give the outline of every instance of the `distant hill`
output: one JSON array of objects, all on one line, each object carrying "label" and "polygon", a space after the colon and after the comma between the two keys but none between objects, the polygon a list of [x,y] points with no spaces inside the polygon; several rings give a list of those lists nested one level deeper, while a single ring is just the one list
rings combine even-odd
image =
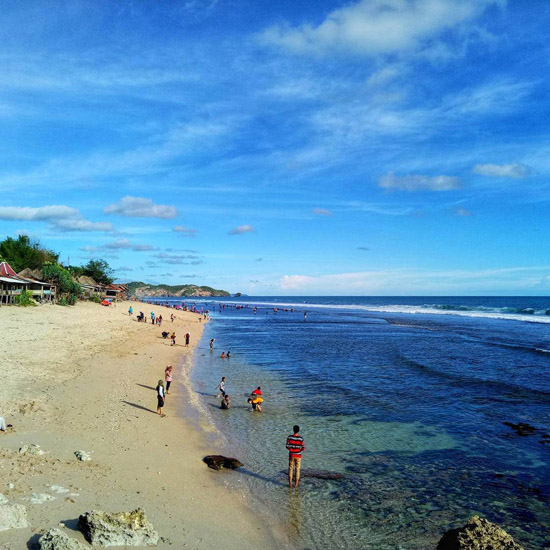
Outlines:
[{"label": "distant hill", "polygon": [[194,297],[229,296],[231,294],[224,290],[220,290],[207,286],[199,286],[191,284],[181,285],[152,285],[142,282],[132,282],[127,285],[129,289],[129,294],[139,297],[150,296],[159,297],[163,296]]}]

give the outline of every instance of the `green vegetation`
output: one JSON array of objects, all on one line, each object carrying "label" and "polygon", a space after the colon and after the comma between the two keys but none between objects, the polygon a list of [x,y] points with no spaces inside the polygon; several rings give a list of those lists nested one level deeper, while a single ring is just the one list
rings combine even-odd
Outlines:
[{"label": "green vegetation", "polygon": [[35,306],[36,304],[33,299],[32,297],[32,293],[30,291],[24,290],[23,290],[20,295],[16,296],[15,296],[14,300],[15,304],[25,307],[30,306]]},{"label": "green vegetation", "polygon": [[96,281],[97,283],[107,285],[113,283],[113,275],[114,271],[105,260],[90,260],[83,268],[82,275],[90,277]]},{"label": "green vegetation", "polygon": [[46,262],[58,262],[59,254],[41,247],[38,242],[31,241],[27,235],[19,235],[16,239],[9,237],[0,242],[0,256],[5,261],[9,263],[13,269],[17,272],[21,271],[26,268],[35,269],[41,269]]},{"label": "green vegetation", "polygon": [[57,286],[58,303],[61,305],[73,305],[76,303],[82,292],[81,286],[73,279],[71,274],[69,271],[58,264],[54,263],[48,263],[43,266],[43,277],[46,281],[50,281]]}]

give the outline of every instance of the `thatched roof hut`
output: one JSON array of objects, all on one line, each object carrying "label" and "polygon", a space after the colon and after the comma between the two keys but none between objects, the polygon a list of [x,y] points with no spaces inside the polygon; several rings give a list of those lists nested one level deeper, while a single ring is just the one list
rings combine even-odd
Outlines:
[{"label": "thatched roof hut", "polygon": [[19,272],[17,276],[29,279],[42,280],[43,275],[41,270],[37,269],[33,270],[29,268],[25,268],[25,269]]}]

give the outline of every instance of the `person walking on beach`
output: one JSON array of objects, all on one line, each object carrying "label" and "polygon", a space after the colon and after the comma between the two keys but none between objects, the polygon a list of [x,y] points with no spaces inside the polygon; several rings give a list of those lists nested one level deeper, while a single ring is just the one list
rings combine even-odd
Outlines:
[{"label": "person walking on beach", "polygon": [[133,308],[134,307],[130,306],[128,312],[129,316],[132,316],[133,312]]},{"label": "person walking on beach", "polygon": [[171,336],[171,340],[172,340],[171,346],[175,346],[176,344],[176,334],[174,331]]},{"label": "person walking on beach", "polygon": [[155,324],[155,315],[153,311],[151,311],[151,321],[154,326]]},{"label": "person walking on beach", "polygon": [[171,383],[172,383],[172,373],[173,369],[172,365],[170,365],[166,367],[165,372],[166,392],[167,394],[171,393],[169,391]]},{"label": "person walking on beach", "polygon": [[185,335],[185,347],[189,347],[190,335],[190,334],[188,331]]},{"label": "person walking on beach", "polygon": [[293,486],[293,476],[294,478],[294,487],[297,488],[299,484],[302,453],[305,449],[305,443],[303,437],[299,436],[300,427],[297,425],[293,425],[293,434],[288,436],[286,442],[286,447],[289,451],[289,466],[288,470],[289,486],[291,489]]},{"label": "person walking on beach", "polygon": [[162,408],[164,407],[165,401],[165,393],[164,382],[163,380],[159,380],[156,388],[157,394],[157,414],[163,417],[167,415],[163,414]]},{"label": "person walking on beach", "polygon": [[221,396],[225,397],[226,393],[225,392],[225,382],[226,378],[224,375],[221,379],[221,382],[215,387],[216,391],[218,388],[220,391],[220,393],[216,396],[219,398]]},{"label": "person walking on beach", "polygon": [[174,319],[175,317],[173,313],[171,315],[171,322],[174,322]]}]

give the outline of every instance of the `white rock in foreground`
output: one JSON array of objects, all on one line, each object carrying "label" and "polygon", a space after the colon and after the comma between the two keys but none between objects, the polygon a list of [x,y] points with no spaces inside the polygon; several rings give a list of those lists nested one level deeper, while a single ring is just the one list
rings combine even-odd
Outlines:
[{"label": "white rock in foreground", "polygon": [[8,530],[9,529],[24,528],[28,527],[26,510],[25,506],[17,504],[0,504],[0,531]]},{"label": "white rock in foreground", "polygon": [[38,540],[40,550],[87,550],[88,547],[82,544],[76,540],[71,538],[65,533],[59,529],[55,528],[51,528]]},{"label": "white rock in foreground", "polygon": [[80,516],[78,526],[86,538],[92,545],[108,546],[157,546],[159,536],[152,526],[146,519],[144,510],[139,508],[131,512],[108,513],[101,511],[91,511]]},{"label": "white rock in foreground", "polygon": [[33,493],[29,499],[32,504],[42,504],[45,502],[51,501],[55,500],[56,497],[54,497],[48,494],[44,493]]},{"label": "white rock in foreground", "polygon": [[46,452],[42,450],[39,445],[33,444],[27,444],[29,445],[25,445],[19,449],[19,453],[21,454],[38,455],[42,455]]},{"label": "white rock in foreground", "polygon": [[81,450],[78,450],[74,452],[74,453],[78,460],[83,461],[91,461],[91,454],[85,451]]}]

